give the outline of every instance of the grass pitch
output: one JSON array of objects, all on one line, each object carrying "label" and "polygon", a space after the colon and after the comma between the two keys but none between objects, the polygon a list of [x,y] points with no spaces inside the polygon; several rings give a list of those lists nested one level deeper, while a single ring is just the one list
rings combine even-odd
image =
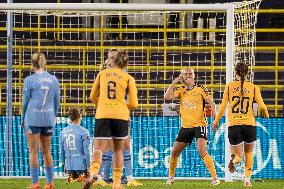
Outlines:
[{"label": "grass pitch", "polygon": [[[246,188],[241,181],[229,183],[225,183],[223,180],[219,186],[210,186],[210,180],[203,181],[189,180],[177,180],[174,184],[169,186],[165,184],[165,180],[139,180],[145,185],[137,187],[129,187],[125,186],[125,189],[129,189],[133,188],[140,189],[204,189],[208,188],[213,189],[211,188],[233,189],[237,189]],[[31,183],[31,179],[0,179],[0,189],[24,189]],[[284,189],[284,180],[264,180],[264,182],[258,182],[254,181],[252,182],[253,186],[249,188],[256,189]],[[59,179],[55,179],[55,189],[80,189],[82,185],[79,183],[66,183],[65,180]],[[91,188],[104,189],[111,189],[111,187],[93,187]],[[44,186],[44,181],[45,180],[41,179],[41,188],[45,187]]]}]

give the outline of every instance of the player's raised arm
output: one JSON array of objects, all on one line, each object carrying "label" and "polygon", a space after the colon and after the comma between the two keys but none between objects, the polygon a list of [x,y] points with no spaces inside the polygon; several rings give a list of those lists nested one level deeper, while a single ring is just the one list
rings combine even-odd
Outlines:
[{"label": "player's raised arm", "polygon": [[182,74],[181,74],[176,78],[174,79],[172,83],[167,90],[164,96],[164,99],[167,100],[172,100],[178,97],[178,93],[177,95],[174,91],[175,87],[176,84],[182,81]]}]

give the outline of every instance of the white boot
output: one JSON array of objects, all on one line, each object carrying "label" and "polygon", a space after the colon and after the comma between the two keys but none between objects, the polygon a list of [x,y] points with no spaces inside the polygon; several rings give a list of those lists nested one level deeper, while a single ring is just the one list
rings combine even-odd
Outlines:
[{"label": "white boot", "polygon": [[171,185],[174,184],[175,180],[174,177],[169,177],[166,182],[167,185]]}]

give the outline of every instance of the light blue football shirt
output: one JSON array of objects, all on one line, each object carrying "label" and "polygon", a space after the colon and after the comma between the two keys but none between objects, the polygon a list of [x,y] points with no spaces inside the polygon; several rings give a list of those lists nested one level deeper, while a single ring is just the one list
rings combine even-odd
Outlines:
[{"label": "light blue football shirt", "polygon": [[79,125],[75,125],[71,124],[70,125],[62,130],[60,135],[61,157],[63,162],[64,162],[66,170],[70,171],[71,170],[86,170],[90,165],[90,136],[88,130]]},{"label": "light blue football shirt", "polygon": [[24,81],[23,93],[22,102],[22,119],[26,128],[26,126],[45,127],[54,127],[56,123],[56,116],[58,112],[60,103],[60,91],[58,79],[53,75],[45,71],[41,73],[35,73],[30,76],[26,77]]}]

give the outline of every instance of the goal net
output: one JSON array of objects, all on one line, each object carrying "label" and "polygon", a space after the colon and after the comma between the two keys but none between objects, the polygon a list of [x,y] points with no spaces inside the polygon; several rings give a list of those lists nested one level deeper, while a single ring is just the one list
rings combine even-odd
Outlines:
[{"label": "goal net", "polygon": [[[40,50],[46,55],[48,62],[47,70],[59,79],[61,90],[61,105],[52,141],[52,153],[54,160],[56,176],[63,176],[63,170],[60,158],[59,139],[60,131],[68,125],[67,114],[69,107],[79,106],[82,110],[84,115],[82,125],[89,130],[92,137],[95,124],[94,116],[95,110],[89,99],[90,90],[95,77],[98,73],[100,65],[106,60],[109,48],[127,49],[130,57],[129,65],[127,70],[136,80],[138,88],[139,108],[132,112],[131,125],[131,137],[133,157],[133,171],[135,177],[154,178],[167,177],[168,161],[171,149],[180,126],[179,109],[178,101],[164,101],[163,96],[170,83],[180,74],[180,70],[189,66],[195,69],[197,83],[204,85],[210,90],[216,104],[220,103],[225,83],[233,79],[233,64],[243,60],[252,67],[254,63],[255,28],[257,12],[260,0],[227,4],[210,4],[206,5],[194,4],[181,5],[151,4],[19,4],[0,4],[0,10],[0,91],[1,95],[0,110],[0,176],[29,176],[28,152],[24,132],[20,126],[21,104],[23,79],[32,74],[30,60],[31,54]],[[195,142],[182,153],[176,173],[176,177],[193,178],[206,178],[210,176],[203,162],[199,156]],[[209,140],[208,151],[215,160],[218,176],[224,178],[226,174],[226,164],[225,159],[228,147],[225,143],[225,119],[222,119],[222,126],[215,135],[209,126]],[[12,23],[12,42],[7,37],[7,25]],[[9,87],[6,82],[9,78],[13,81]],[[210,126],[212,121],[209,114],[207,118]],[[13,63],[13,68],[9,70],[9,61]],[[13,105],[9,106],[8,98],[12,99]],[[10,72],[13,77],[5,77]],[[9,60],[9,51],[13,56]],[[43,168],[39,174],[44,175]],[[44,162],[40,156],[41,165]],[[12,93],[7,92],[10,87]],[[10,49],[8,44],[13,45]]]}]

